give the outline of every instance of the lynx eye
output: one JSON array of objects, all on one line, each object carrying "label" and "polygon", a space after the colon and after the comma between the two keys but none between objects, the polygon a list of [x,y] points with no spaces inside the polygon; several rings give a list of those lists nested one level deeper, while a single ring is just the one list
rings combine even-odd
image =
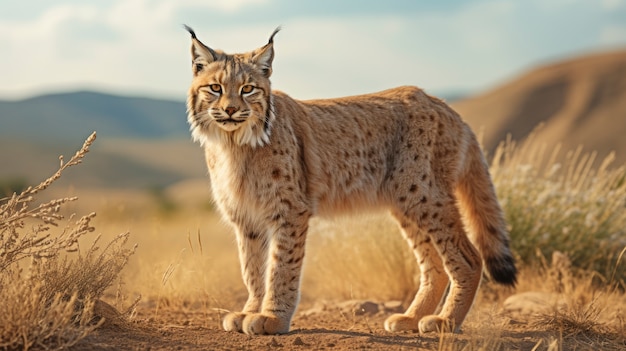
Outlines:
[{"label": "lynx eye", "polygon": [[244,94],[249,94],[253,92],[254,88],[254,86],[250,85],[244,85],[241,89],[241,93]]},{"label": "lynx eye", "polygon": [[221,85],[217,84],[210,84],[209,87],[211,91],[217,93],[221,93],[222,91]]}]

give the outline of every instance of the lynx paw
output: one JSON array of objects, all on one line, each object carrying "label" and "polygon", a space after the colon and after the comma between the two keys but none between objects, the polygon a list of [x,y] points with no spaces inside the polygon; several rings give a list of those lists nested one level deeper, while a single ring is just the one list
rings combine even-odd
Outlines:
[{"label": "lynx paw", "polygon": [[385,320],[384,325],[386,331],[392,332],[411,331],[415,332],[418,331],[418,320],[409,316],[402,314],[394,314]]},{"label": "lynx paw", "polygon": [[275,316],[268,315],[257,313],[251,314],[245,317],[243,321],[243,332],[249,335],[281,334],[287,333],[289,330],[289,322],[281,319]]},{"label": "lynx paw", "polygon": [[236,312],[231,312],[224,317],[222,324],[224,330],[228,331],[232,331],[243,332],[243,321],[246,316],[246,313]]},{"label": "lynx paw", "polygon": [[436,315],[431,315],[422,318],[419,322],[419,333],[439,332],[437,333],[446,332],[455,332],[454,323],[450,320],[440,317]]}]

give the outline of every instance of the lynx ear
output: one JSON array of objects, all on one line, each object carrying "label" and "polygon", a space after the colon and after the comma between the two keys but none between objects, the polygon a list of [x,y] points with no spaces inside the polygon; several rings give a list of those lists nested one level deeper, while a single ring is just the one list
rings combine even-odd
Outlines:
[{"label": "lynx ear", "polygon": [[184,28],[191,34],[192,42],[191,50],[192,58],[192,68],[194,76],[195,76],[205,68],[209,64],[217,60],[217,55],[215,51],[202,43],[201,41],[197,39],[196,35],[192,28],[184,24]]},{"label": "lynx ear", "polygon": [[264,46],[252,52],[252,62],[260,66],[262,70],[265,77],[268,78],[272,75],[272,62],[274,57],[273,40],[274,36],[281,30],[281,27],[277,27],[274,31],[270,37],[268,43]]}]

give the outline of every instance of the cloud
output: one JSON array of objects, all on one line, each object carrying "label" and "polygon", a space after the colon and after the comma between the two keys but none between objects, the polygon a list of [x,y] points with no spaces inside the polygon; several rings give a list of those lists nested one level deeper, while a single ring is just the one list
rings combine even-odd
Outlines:
[{"label": "cloud", "polygon": [[247,6],[254,5],[259,5],[268,3],[264,0],[214,0],[208,2],[204,0],[196,0],[192,2],[200,6],[208,6],[214,8],[223,12],[232,13],[236,12],[241,9]]},{"label": "cloud", "polygon": [[624,7],[625,5],[625,1],[623,0],[601,0],[601,6],[604,10],[608,11],[612,11],[617,10]]},{"label": "cloud", "polygon": [[[454,89],[485,89],[539,61],[608,45],[626,45],[626,33],[622,24],[623,10],[608,12],[586,0],[547,2],[539,0],[517,1],[474,1],[450,8],[446,11],[421,11],[415,9],[349,13],[344,5],[340,14],[321,11],[309,14],[295,2],[290,2],[290,13],[285,8],[285,3],[266,0],[186,0],[176,1],[154,0],[83,1],[73,5],[62,3],[51,6],[32,18],[0,20],[0,44],[3,48],[3,63],[0,67],[0,96],[17,96],[53,89],[95,88],[135,94],[145,94],[183,98],[189,82],[189,38],[180,25],[184,23],[192,25],[205,44],[231,52],[250,50],[264,44],[276,25],[283,24],[285,29],[276,37],[277,54],[273,79],[274,86],[300,98],[327,97],[369,92],[404,84],[417,85],[436,92]],[[605,0],[604,7],[615,7],[619,0]],[[258,14],[281,13],[278,17]]]},{"label": "cloud", "polygon": [[607,46],[624,46],[624,38],[626,38],[626,25],[606,25],[602,30],[600,36],[600,41]]}]

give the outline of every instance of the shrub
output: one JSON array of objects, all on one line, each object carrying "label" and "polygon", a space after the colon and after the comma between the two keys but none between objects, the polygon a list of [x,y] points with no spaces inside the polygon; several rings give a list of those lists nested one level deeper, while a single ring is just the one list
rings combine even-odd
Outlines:
[{"label": "shrub", "polygon": [[81,149],[66,163],[60,157],[60,166],[56,173],[36,186],[27,188],[19,193],[0,199],[0,316],[0,349],[27,349],[32,348],[59,349],[71,346],[86,336],[102,324],[103,319],[94,314],[94,305],[104,292],[115,280],[134,250],[124,249],[129,233],[122,233],[102,249],[98,247],[99,236],[87,250],[81,250],[79,239],[95,230],[90,223],[96,213],[91,213],[76,220],[71,216],[65,227],[56,234],[54,229],[64,217],[60,212],[63,205],[78,198],[74,197],[56,199],[35,205],[35,197],[59,178],[64,170],[80,163],[96,137],[94,132],[85,142]]},{"label": "shrub", "polygon": [[509,139],[498,146],[492,161],[491,172],[499,199],[505,211],[511,234],[511,242],[514,250],[524,264],[532,264],[542,257],[549,257],[553,251],[567,252],[575,267],[595,271],[607,278],[614,277],[622,281],[626,276],[623,263],[619,262],[619,254],[626,245],[626,167],[611,167],[615,155],[610,154],[600,163],[596,163],[596,153],[583,153],[581,148],[566,153],[564,158],[560,158],[560,147],[548,150],[546,145],[539,142],[532,135],[519,145]]}]

